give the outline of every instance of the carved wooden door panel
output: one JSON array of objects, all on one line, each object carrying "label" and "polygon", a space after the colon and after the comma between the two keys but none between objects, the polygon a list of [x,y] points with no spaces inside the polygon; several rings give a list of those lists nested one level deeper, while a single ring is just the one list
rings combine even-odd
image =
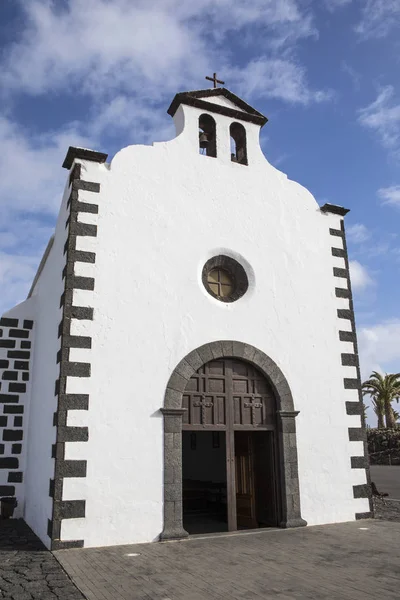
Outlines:
[{"label": "carved wooden door panel", "polygon": [[186,409],[183,418],[183,429],[188,429],[192,430],[201,429],[226,429],[227,419],[227,402],[229,379],[227,372],[227,361],[221,360],[216,360],[203,365],[191,378],[188,383],[183,398],[183,408]]},{"label": "carved wooden door panel", "polygon": [[211,361],[202,366],[190,379],[183,395],[183,407],[185,411],[183,416],[182,429],[191,431],[218,430],[226,430],[226,461],[228,508],[228,527],[230,531],[237,529],[237,524],[245,526],[255,527],[256,501],[254,486],[254,462],[251,437],[244,432],[265,431],[273,431],[275,427],[276,410],[274,393],[265,377],[252,365],[238,359],[228,358]]},{"label": "carved wooden door panel", "polygon": [[210,429],[275,429],[275,400],[273,392],[267,381],[259,371],[251,365],[243,361],[232,359],[219,359],[203,365],[190,379],[183,396],[183,408],[186,409],[183,418],[183,428],[192,430],[209,428]]}]

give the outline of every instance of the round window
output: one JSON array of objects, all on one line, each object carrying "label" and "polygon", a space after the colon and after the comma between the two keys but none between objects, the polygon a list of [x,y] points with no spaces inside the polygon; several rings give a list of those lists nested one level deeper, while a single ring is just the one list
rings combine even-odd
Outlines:
[{"label": "round window", "polygon": [[248,288],[248,279],[245,271],[241,264],[230,257],[223,255],[219,255],[208,260],[204,266],[202,276],[203,284],[208,292],[215,298],[223,302],[232,302],[244,295]]}]

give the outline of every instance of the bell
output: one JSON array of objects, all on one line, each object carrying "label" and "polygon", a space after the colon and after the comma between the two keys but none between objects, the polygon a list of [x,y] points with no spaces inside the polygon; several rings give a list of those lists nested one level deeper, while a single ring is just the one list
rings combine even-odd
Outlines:
[{"label": "bell", "polygon": [[207,133],[203,132],[201,133],[199,133],[199,140],[200,148],[207,148],[209,144],[209,137]]}]

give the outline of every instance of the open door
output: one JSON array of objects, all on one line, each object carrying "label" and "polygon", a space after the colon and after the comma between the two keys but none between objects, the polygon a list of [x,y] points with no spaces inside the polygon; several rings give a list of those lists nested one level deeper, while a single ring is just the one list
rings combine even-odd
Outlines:
[{"label": "open door", "polygon": [[252,432],[241,432],[235,431],[235,458],[236,482],[237,528],[255,528],[258,526],[256,518],[256,503],[255,492],[254,469],[254,460],[252,448]]},{"label": "open door", "polygon": [[277,500],[276,477],[274,431],[268,432],[256,432],[252,433],[252,443],[255,497],[256,515],[258,526],[275,527],[278,525],[278,513]]}]

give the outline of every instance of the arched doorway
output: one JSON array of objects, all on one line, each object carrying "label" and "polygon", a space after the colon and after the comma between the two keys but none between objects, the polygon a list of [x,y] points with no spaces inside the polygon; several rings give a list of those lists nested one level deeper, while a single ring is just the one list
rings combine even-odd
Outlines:
[{"label": "arched doorway", "polygon": [[[256,368],[258,378],[263,377],[267,384],[268,392],[260,396],[266,400],[261,411],[262,417],[255,412],[261,407],[246,407],[242,432],[257,429],[251,423],[259,418],[266,428],[270,419],[268,412],[273,404],[268,399],[272,390],[275,402],[275,438],[274,442],[277,458],[275,462],[279,476],[276,480],[278,487],[276,509],[280,527],[294,527],[303,526],[307,524],[301,517],[295,418],[299,412],[294,410],[294,404],[290,388],[286,379],[279,367],[264,353],[251,345],[234,341],[216,341],[204,345],[191,352],[177,365],[168,382],[162,411],[164,418],[164,528],[160,536],[161,540],[182,538],[189,535],[183,526],[182,466],[182,433],[188,423],[184,424],[182,420],[188,420],[184,397],[188,386],[194,386],[189,382],[204,365],[223,359],[252,366]],[[197,419],[200,412],[207,421],[207,410],[214,411],[214,403],[207,407],[207,397],[204,403],[202,397],[196,401]],[[230,470],[234,469],[234,448],[230,447]],[[234,422],[234,401],[230,404],[233,415],[225,424],[217,423],[219,426]],[[227,482],[232,486],[235,479],[227,473]],[[241,423],[237,423],[238,429],[233,428],[234,434],[241,429]],[[230,490],[230,499],[234,496],[233,489]],[[249,404],[257,404],[257,397]],[[233,512],[231,500],[229,511]],[[232,389],[231,396],[233,401],[234,394]],[[232,517],[229,526],[232,527]]]},{"label": "arched doorway", "polygon": [[221,358],[203,364],[189,380],[183,395],[182,440],[182,475],[183,527],[190,533],[200,533],[272,526],[277,527],[280,521],[279,468],[276,440],[276,403],[274,391],[265,376],[255,367],[242,359],[230,358]]}]

